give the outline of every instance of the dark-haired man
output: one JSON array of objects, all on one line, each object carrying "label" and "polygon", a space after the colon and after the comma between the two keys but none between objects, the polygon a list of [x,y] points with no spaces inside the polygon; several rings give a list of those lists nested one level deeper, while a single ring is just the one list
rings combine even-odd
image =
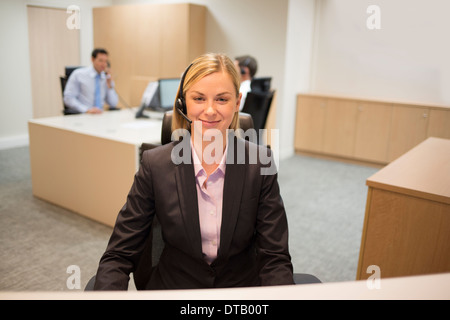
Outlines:
[{"label": "dark-haired man", "polygon": [[104,49],[98,48],[93,50],[91,56],[92,66],[79,68],[73,71],[68,80],[64,92],[64,104],[75,113],[102,113],[105,102],[111,107],[115,108],[118,102],[118,96],[114,88],[114,83],[108,70],[108,52]]},{"label": "dark-haired man", "polygon": [[240,106],[241,111],[244,106],[247,94],[251,89],[251,82],[255,75],[257,70],[257,62],[255,58],[249,55],[240,56],[235,58],[235,64],[240,72],[241,78],[240,92],[242,95]]}]

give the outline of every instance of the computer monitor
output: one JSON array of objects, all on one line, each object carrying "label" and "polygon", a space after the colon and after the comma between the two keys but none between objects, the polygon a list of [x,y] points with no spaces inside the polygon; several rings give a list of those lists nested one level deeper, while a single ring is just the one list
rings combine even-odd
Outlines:
[{"label": "computer monitor", "polygon": [[179,87],[180,78],[169,78],[165,79],[159,79],[159,97],[160,107],[163,109],[172,109],[177,95],[178,85]]},{"label": "computer monitor", "polygon": [[251,84],[251,90],[254,91],[266,92],[270,91],[271,83],[271,77],[259,77],[261,78],[256,78],[252,79]]}]

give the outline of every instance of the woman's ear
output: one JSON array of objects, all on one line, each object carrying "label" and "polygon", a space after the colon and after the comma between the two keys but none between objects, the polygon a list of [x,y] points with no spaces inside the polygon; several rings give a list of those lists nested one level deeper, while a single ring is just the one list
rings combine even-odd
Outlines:
[{"label": "woman's ear", "polygon": [[239,96],[237,100],[237,104],[236,107],[235,112],[238,112],[240,108],[240,104],[242,96],[242,93],[239,93]]}]

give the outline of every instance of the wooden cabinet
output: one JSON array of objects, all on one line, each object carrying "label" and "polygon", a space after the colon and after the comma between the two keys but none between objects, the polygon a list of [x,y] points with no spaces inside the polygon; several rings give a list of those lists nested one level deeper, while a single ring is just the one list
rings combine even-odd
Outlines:
[{"label": "wooden cabinet", "polygon": [[93,8],[94,37],[94,47],[103,47],[108,50],[117,91],[128,104],[134,106],[136,102],[140,103],[143,91],[137,92],[134,87],[145,88],[149,81],[160,78],[180,77],[187,66],[194,58],[204,53],[205,49],[205,37],[206,7],[192,4],[149,4],[121,5]]},{"label": "wooden cabinet", "polygon": [[379,164],[386,164],[394,160],[429,137],[450,138],[450,108],[430,106],[411,105],[387,102],[316,95],[300,94],[297,98],[297,109],[294,147],[296,151],[309,153],[313,153]]},{"label": "wooden cabinet", "polygon": [[400,106],[393,106],[392,115],[392,119],[391,136],[389,146],[389,161],[393,161],[400,156],[427,138],[427,130],[429,109],[427,108]]},{"label": "wooden cabinet", "polygon": [[325,119],[327,99],[325,98],[309,96],[298,96],[297,105],[296,130],[295,131],[295,147],[302,150],[308,150],[318,152],[323,152],[323,139],[324,135]]},{"label": "wooden cabinet", "polygon": [[353,156],[354,140],[356,125],[357,106],[354,101],[350,101],[334,99],[329,99],[327,104],[324,127],[324,133],[323,152],[333,155],[342,156]]},{"label": "wooden cabinet", "polygon": [[447,110],[431,109],[429,114],[427,134],[428,137],[440,137],[450,139],[450,112]]},{"label": "wooden cabinet", "polygon": [[368,192],[366,209],[357,275],[357,280],[366,279],[372,274],[366,270],[371,264],[380,267],[381,278],[450,272],[450,179],[450,140],[437,138],[429,138],[424,141],[367,179]]},{"label": "wooden cabinet", "polygon": [[360,101],[358,104],[358,110],[357,114],[355,138],[354,152],[353,156],[358,159],[362,160],[379,162],[382,163],[387,161],[387,155],[390,132],[391,106],[386,103],[381,103]]}]

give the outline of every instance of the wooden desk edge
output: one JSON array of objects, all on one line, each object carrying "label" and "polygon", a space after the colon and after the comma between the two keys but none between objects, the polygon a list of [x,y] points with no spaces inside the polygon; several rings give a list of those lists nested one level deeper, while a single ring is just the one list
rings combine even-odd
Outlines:
[{"label": "wooden desk edge", "polygon": [[380,288],[375,288],[365,280],[361,281],[353,281],[312,284],[265,287],[213,289],[186,290],[138,291],[116,292],[105,291],[101,292],[66,291],[52,292],[0,292],[1,300],[101,300],[107,299],[116,300],[151,300],[249,300],[310,300],[319,299],[338,300],[349,299],[368,300],[385,299],[389,300],[406,299],[439,299],[446,300],[450,299],[450,272],[438,274],[379,279]]},{"label": "wooden desk edge", "polygon": [[399,186],[392,185],[378,181],[367,179],[365,184],[370,188],[379,189],[410,196],[437,202],[441,203],[450,204],[450,198],[444,195],[435,194],[426,192],[420,190],[416,190]]}]

